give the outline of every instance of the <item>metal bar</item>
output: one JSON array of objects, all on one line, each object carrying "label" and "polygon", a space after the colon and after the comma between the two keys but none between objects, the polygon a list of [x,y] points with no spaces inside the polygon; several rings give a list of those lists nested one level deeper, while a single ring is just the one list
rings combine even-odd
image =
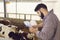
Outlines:
[{"label": "metal bar", "polygon": [[24,20],[26,20],[26,14],[24,14]]},{"label": "metal bar", "polygon": [[6,18],[6,4],[5,0],[3,0],[4,2],[4,18]]},{"label": "metal bar", "polygon": [[17,0],[16,1],[16,19],[17,17]]}]

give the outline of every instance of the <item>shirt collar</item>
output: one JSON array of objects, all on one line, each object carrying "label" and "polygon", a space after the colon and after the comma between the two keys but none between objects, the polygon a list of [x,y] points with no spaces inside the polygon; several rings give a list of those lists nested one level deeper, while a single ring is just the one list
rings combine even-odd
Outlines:
[{"label": "shirt collar", "polygon": [[44,21],[47,17],[47,16],[53,13],[53,9],[49,11],[48,13],[43,19]]}]

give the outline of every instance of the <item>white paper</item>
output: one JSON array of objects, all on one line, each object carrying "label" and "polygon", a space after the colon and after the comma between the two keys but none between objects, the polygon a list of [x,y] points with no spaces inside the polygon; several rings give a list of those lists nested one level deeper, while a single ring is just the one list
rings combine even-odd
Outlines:
[{"label": "white paper", "polygon": [[31,27],[35,25],[37,25],[36,21],[24,21],[24,23],[26,26],[27,27]]}]

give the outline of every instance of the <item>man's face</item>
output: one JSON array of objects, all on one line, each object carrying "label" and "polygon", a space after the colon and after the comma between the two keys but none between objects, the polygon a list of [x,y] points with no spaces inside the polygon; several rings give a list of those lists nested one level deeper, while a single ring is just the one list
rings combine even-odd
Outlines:
[{"label": "man's face", "polygon": [[43,19],[44,18],[44,14],[43,11],[39,10],[38,9],[37,14]]}]

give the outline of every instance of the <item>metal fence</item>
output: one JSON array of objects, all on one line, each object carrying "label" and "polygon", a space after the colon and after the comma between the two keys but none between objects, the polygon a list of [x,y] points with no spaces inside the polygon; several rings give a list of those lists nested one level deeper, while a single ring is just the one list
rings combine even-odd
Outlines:
[{"label": "metal fence", "polygon": [[[13,18],[20,19],[29,20],[33,20],[33,19],[36,20],[40,20],[38,16],[39,15],[33,14],[29,14],[17,13],[6,13],[6,17],[9,18]],[[0,13],[0,17],[4,17],[4,13]],[[34,19],[34,18],[35,18],[36,19]]]}]

